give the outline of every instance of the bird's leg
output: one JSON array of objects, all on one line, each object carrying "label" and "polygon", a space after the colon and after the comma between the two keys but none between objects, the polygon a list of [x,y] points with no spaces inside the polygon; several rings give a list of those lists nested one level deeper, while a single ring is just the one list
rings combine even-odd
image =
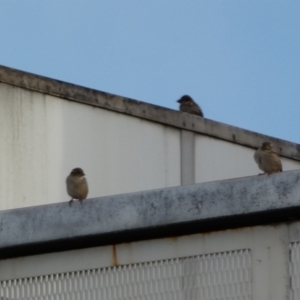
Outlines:
[{"label": "bird's leg", "polygon": [[69,202],[69,206],[71,206],[73,202],[73,197]]},{"label": "bird's leg", "polygon": [[83,200],[84,199],[79,199],[79,200],[82,205]]}]

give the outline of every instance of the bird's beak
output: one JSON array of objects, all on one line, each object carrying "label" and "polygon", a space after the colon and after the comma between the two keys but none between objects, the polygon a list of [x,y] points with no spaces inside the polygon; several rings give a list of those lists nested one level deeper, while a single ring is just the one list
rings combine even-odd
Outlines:
[{"label": "bird's beak", "polygon": [[179,100],[177,100],[178,103],[182,103],[181,102],[180,98]]}]

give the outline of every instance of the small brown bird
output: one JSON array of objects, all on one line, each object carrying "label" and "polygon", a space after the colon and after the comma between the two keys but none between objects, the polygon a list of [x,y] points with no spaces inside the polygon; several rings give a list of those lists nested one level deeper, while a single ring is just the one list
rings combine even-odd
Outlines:
[{"label": "small brown bird", "polygon": [[84,177],[85,175],[82,169],[80,168],[74,168],[66,179],[67,191],[69,195],[72,199],[69,202],[70,206],[72,204],[73,200],[73,199],[77,199],[81,201],[87,198],[88,192],[88,186],[86,178]]},{"label": "small brown bird", "polygon": [[192,114],[198,115],[202,117],[204,117],[204,115],[200,107],[190,96],[186,95],[183,95],[177,102],[180,103],[179,111],[186,112]]},{"label": "small brown bird", "polygon": [[277,172],[282,172],[282,166],[280,158],[278,153],[275,152],[273,146],[270,142],[264,142],[261,147],[257,150],[255,151],[254,158],[259,168],[263,171],[268,174],[279,173]]}]

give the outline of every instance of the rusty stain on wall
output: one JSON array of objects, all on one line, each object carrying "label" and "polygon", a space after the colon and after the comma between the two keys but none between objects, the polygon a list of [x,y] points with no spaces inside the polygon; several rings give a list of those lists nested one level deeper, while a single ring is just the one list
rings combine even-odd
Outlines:
[{"label": "rusty stain on wall", "polygon": [[174,236],[172,238],[171,236],[171,240],[174,242],[177,242],[179,237],[181,236]]},{"label": "rusty stain on wall", "polygon": [[117,247],[116,245],[112,245],[112,264],[113,266],[117,266],[119,265],[118,260],[117,254],[117,250],[116,246]]}]

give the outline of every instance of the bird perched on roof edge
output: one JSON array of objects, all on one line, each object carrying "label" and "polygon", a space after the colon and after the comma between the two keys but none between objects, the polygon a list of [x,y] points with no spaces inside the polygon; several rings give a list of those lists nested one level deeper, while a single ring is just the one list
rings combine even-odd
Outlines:
[{"label": "bird perched on roof edge", "polygon": [[199,105],[188,95],[183,95],[177,102],[180,103],[179,111],[186,112],[192,114],[198,115],[202,117],[204,117],[204,115]]},{"label": "bird perched on roof edge", "polygon": [[259,168],[263,171],[268,174],[279,173],[277,172],[282,172],[282,164],[278,153],[274,151],[273,145],[269,142],[264,142],[260,148],[255,151],[254,158]]},{"label": "bird perched on roof edge", "polygon": [[88,186],[87,181],[85,177],[85,175],[82,169],[80,168],[74,168],[66,179],[67,191],[69,195],[72,199],[69,202],[70,206],[72,204],[73,200],[73,199],[77,199],[81,201],[87,198],[88,192]]}]

